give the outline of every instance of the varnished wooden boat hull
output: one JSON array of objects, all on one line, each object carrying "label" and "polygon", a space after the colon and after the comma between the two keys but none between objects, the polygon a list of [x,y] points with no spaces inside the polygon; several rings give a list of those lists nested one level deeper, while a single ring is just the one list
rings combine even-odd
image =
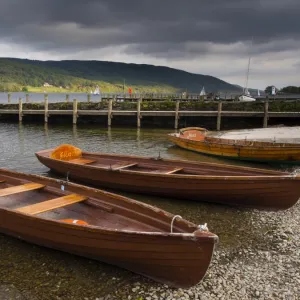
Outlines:
[{"label": "varnished wooden boat hull", "polygon": [[[71,178],[94,185],[138,193],[142,193],[191,200],[213,202],[231,205],[238,205],[272,210],[287,209],[296,203],[300,195],[300,178],[285,173],[267,170],[263,170],[234,166],[224,166],[216,164],[202,163],[173,160],[162,160],[156,161],[150,158],[142,158],[142,157],[84,153],[84,157],[91,158],[97,160],[97,157],[107,157],[117,159],[122,159],[131,162],[138,162],[142,164],[161,164],[193,170],[197,175],[169,174],[165,174],[142,172],[133,172],[125,169],[116,171],[97,167],[97,165],[80,165],[61,160],[51,159],[48,152],[41,152],[36,154],[41,163],[53,170],[61,174],[65,174],[69,172]],[[219,176],[214,175],[214,170],[216,174],[224,174]]]},{"label": "varnished wooden boat hull", "polygon": [[[171,286],[180,287],[189,287],[198,283],[206,273],[211,260],[215,244],[218,240],[217,236],[207,231],[199,231],[196,225],[184,220],[176,221],[174,227],[174,233],[169,233],[170,226],[173,215],[167,213],[161,210],[118,195],[69,183],[67,187],[68,191],[82,194],[107,201],[114,211],[106,214],[123,214],[139,220],[137,224],[146,220],[149,226],[158,226],[157,232],[125,230],[119,230],[94,226],[81,226],[60,222],[43,215],[42,217],[30,215],[18,212],[14,209],[5,208],[1,203],[5,200],[7,204],[9,199],[0,197],[0,232],[40,245],[95,259],[125,268]],[[0,170],[0,178],[15,181],[32,181],[44,184],[59,192],[61,183],[57,180],[36,176],[26,175],[14,172]],[[70,210],[79,214],[88,208],[83,203]],[[32,201],[31,195],[27,195],[24,201]],[[60,209],[55,214],[64,214],[65,210]],[[18,195],[20,202],[22,204],[22,196]],[[91,211],[96,214],[95,208]],[[0,186],[0,191],[4,187]]]},{"label": "varnished wooden boat hull", "polygon": [[[176,145],[182,148],[205,154],[229,158],[254,161],[279,162],[296,163],[300,163],[300,144],[278,143],[264,142],[226,139],[222,138],[217,138],[209,136],[208,133],[200,129],[200,133],[204,135],[204,139],[193,139],[193,137],[189,138],[186,136],[175,134],[169,134],[168,139]],[[188,133],[189,129],[182,129],[183,133]],[[194,132],[198,130],[194,128],[189,131]]]}]

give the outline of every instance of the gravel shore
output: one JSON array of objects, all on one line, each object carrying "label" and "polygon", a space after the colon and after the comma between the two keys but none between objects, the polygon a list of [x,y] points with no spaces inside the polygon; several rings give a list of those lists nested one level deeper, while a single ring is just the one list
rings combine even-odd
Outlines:
[{"label": "gravel shore", "polygon": [[199,299],[203,300],[214,299],[279,299],[292,300],[300,299],[300,203],[298,202],[294,207],[286,211],[276,212],[265,212],[257,211],[250,216],[252,225],[247,229],[250,231],[258,231],[258,239],[254,242],[249,239],[249,245],[241,246],[230,249],[223,249],[220,246],[216,251],[212,264],[204,280],[196,286],[186,290],[180,289],[176,290],[170,289],[165,286],[146,288],[142,285],[138,284],[132,289],[133,295],[127,297],[127,299],[144,299],[148,300],[155,299]]},{"label": "gravel shore", "polygon": [[[82,278],[95,276],[94,286],[88,291],[85,285],[80,286],[80,292],[69,292],[68,287],[75,283],[69,281],[64,284],[61,283],[64,276],[63,265],[58,273],[59,286],[52,287],[42,295],[21,288],[23,298],[18,293],[20,289],[15,292],[13,286],[2,286],[2,292],[10,290],[19,295],[17,299],[66,299],[101,300],[118,299],[143,300],[160,299],[164,300],[183,299],[231,299],[274,299],[295,300],[300,298],[300,201],[294,207],[286,211],[268,212],[253,210],[242,211],[238,210],[234,213],[243,214],[242,218],[248,218],[247,226],[238,231],[238,224],[232,224],[236,228],[230,228],[229,222],[223,233],[232,230],[236,231],[236,241],[242,242],[229,245],[222,244],[222,233],[220,229],[220,243],[216,249],[211,265],[203,281],[189,289],[173,289],[118,268],[119,274],[111,273],[116,268],[105,265],[106,272],[98,276],[95,270],[100,268],[94,262],[80,258],[79,263],[87,264],[87,274],[81,274]],[[105,288],[97,289],[96,282],[102,283],[104,279],[110,283]],[[51,267],[49,266],[45,275],[51,275]],[[67,265],[73,260],[74,256],[67,256],[70,260]],[[72,270],[78,271],[72,261]],[[51,257],[52,264],[56,264],[55,259]],[[40,248],[36,248],[40,253]],[[79,285],[83,282],[79,280]]]}]

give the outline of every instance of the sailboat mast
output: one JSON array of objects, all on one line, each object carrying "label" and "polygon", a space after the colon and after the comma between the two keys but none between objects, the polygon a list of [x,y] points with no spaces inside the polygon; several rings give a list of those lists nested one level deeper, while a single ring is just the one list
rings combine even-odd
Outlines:
[{"label": "sailboat mast", "polygon": [[247,90],[248,86],[249,73],[250,69],[250,64],[251,58],[249,55],[248,64],[247,72],[246,79],[245,90]]},{"label": "sailboat mast", "polygon": [[248,66],[247,70],[246,81],[245,83],[244,94],[247,90],[248,86],[248,82],[250,69],[251,55],[251,51],[253,44],[253,38],[252,36],[251,46],[249,52]]}]

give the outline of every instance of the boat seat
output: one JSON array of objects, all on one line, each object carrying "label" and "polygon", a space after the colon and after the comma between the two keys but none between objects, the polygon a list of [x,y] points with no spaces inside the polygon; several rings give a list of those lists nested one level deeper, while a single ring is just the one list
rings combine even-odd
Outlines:
[{"label": "boat seat", "polygon": [[76,194],[71,194],[66,196],[65,196],[45,201],[31,205],[19,208],[16,209],[16,211],[33,215],[41,213],[52,210],[69,205],[89,199],[87,198],[89,197]]},{"label": "boat seat", "polygon": [[158,170],[154,170],[152,173],[168,174],[172,174],[177,172],[183,170],[183,168],[175,168],[171,169],[163,169],[159,170],[158,168]]},{"label": "boat seat", "polygon": [[11,195],[28,191],[37,190],[41,189],[45,187],[45,185],[37,183],[28,183],[22,185],[14,186],[2,189],[0,189],[0,196],[6,196]]},{"label": "boat seat", "polygon": [[111,166],[112,169],[115,170],[119,170],[123,169],[137,165],[137,163],[123,162],[125,163],[119,163],[112,165]]},{"label": "boat seat", "polygon": [[165,174],[172,174],[177,172],[183,170],[183,168],[174,168],[174,169],[166,171],[166,172],[163,173]]},{"label": "boat seat", "polygon": [[96,160],[87,159],[81,158],[77,158],[75,159],[69,160],[69,162],[77,164],[89,164],[95,162]]}]

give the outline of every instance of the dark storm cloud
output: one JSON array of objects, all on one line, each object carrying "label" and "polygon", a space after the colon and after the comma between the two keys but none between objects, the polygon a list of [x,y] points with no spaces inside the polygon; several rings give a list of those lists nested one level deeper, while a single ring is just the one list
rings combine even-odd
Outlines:
[{"label": "dark storm cloud", "polygon": [[[212,51],[219,52],[212,45],[219,44],[229,45],[239,42],[249,42],[253,35],[256,53],[283,51],[295,46],[300,36],[300,0],[212,0],[208,1],[192,0],[108,0],[104,1],[84,0],[0,0],[0,37],[2,41],[29,46],[33,49],[40,50],[61,51],[98,49],[110,46],[118,46],[127,45],[126,52],[131,54],[142,53],[149,55],[165,57],[177,57],[189,55],[193,56]],[[235,52],[232,48],[226,49],[220,50]]]}]

